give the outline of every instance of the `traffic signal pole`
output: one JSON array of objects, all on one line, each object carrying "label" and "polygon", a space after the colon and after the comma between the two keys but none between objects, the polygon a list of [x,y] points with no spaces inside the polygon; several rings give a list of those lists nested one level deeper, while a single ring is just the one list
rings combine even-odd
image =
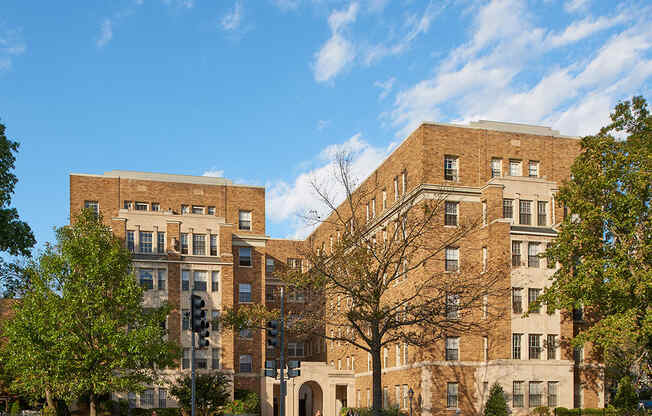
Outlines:
[{"label": "traffic signal pole", "polygon": [[206,312],[204,311],[205,303],[198,294],[196,295],[191,292],[190,298],[191,310],[190,318],[191,334],[191,416],[195,416],[195,412],[196,408],[195,404],[196,388],[195,351],[195,335],[197,332],[198,338],[198,346],[200,349],[208,346],[210,342],[208,338],[210,334],[208,330],[209,325],[206,319]]},{"label": "traffic signal pole", "polygon": [[195,366],[195,332],[191,330],[191,404],[192,402],[191,409],[191,416],[195,416],[195,397],[196,389]]},{"label": "traffic signal pole", "polygon": [[282,285],[280,288],[281,293],[280,312],[280,388],[279,411],[279,416],[285,416],[285,408],[286,386],[284,375],[285,364],[284,360],[285,356],[284,347],[284,330],[285,326],[284,311],[284,288]]}]

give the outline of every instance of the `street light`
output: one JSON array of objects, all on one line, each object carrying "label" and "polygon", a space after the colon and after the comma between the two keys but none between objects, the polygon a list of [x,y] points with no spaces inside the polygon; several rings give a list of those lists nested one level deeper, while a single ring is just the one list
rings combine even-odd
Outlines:
[{"label": "street light", "polygon": [[412,401],[413,403],[414,392],[412,388],[410,388],[408,392],[409,403],[410,407],[410,411],[409,416],[412,416],[413,414],[413,408]]}]

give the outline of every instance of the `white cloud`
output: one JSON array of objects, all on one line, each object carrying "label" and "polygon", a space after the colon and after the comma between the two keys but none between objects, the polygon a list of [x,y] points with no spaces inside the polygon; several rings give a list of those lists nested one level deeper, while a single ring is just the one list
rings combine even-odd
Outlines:
[{"label": "white cloud", "polygon": [[220,178],[224,177],[224,170],[220,170],[213,168],[210,170],[208,170],[203,173],[202,176],[212,177],[216,177]]},{"label": "white cloud", "polygon": [[564,8],[568,13],[572,13],[580,11],[585,10],[588,5],[589,1],[590,0],[567,0],[564,4]]},{"label": "white cloud", "polygon": [[23,54],[27,48],[22,38],[20,30],[14,29],[7,29],[0,27],[0,71],[10,69],[13,61],[13,57]]},{"label": "white cloud", "polygon": [[335,179],[335,166],[333,158],[336,153],[341,150],[347,150],[353,155],[352,164],[352,176],[357,179],[358,183],[369,175],[394,148],[394,144],[385,148],[373,146],[363,140],[360,132],[342,143],[331,145],[323,149],[315,160],[313,168],[305,170],[299,174],[293,182],[280,181],[266,184],[266,212],[270,221],[275,223],[286,222],[290,230],[290,238],[304,238],[315,228],[304,221],[303,215],[314,209],[322,219],[328,215],[328,211],[314,191],[312,182],[319,184],[321,188],[326,189],[332,200],[338,203],[343,202],[344,196],[341,188],[337,186]]},{"label": "white cloud", "polygon": [[220,22],[221,28],[226,31],[235,31],[240,27],[243,15],[243,6],[241,0],[236,0],[233,9],[223,16]]},{"label": "white cloud", "polygon": [[113,35],[112,24],[112,20],[106,17],[102,22],[100,28],[100,34],[96,42],[96,45],[101,48],[107,44],[112,39]]},{"label": "white cloud", "polygon": [[383,82],[379,81],[374,82],[374,86],[375,86],[381,89],[381,91],[379,95],[379,99],[382,100],[389,94],[392,89],[396,79],[395,77],[392,77],[387,80]]},{"label": "white cloud", "polygon": [[609,28],[624,22],[630,18],[625,14],[621,14],[610,18],[602,16],[594,20],[588,17],[580,21],[574,22],[570,25],[561,33],[549,33],[545,40],[546,46],[553,48],[563,46],[583,39],[595,33]]},{"label": "white cloud", "polygon": [[338,11],[333,11],[327,20],[331,29],[331,36],[314,56],[313,68],[315,80],[319,82],[325,82],[330,80],[345,68],[346,65],[352,62],[355,56],[355,50],[352,42],[345,38],[343,32],[346,26],[355,22],[358,11],[358,3],[351,3],[348,8]]}]

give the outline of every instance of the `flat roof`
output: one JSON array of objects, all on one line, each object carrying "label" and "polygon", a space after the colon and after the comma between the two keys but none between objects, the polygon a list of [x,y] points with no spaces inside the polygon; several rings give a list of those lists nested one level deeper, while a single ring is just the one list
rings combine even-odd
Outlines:
[{"label": "flat roof", "polygon": [[467,125],[450,123],[428,122],[425,121],[421,124],[430,125],[437,125],[461,128],[480,129],[505,132],[526,134],[557,137],[562,138],[578,139],[581,137],[563,135],[557,130],[553,130],[551,127],[519,123],[505,122],[486,120],[480,120],[476,121],[472,121]]},{"label": "flat roof", "polygon": [[225,178],[205,176],[186,175],[178,174],[159,173],[123,170],[113,170],[100,174],[85,174],[71,173],[71,175],[111,178],[118,178],[144,180],[163,182],[185,183],[203,185],[233,186],[237,186],[253,188],[264,188],[264,186],[246,185],[235,184],[230,180]]}]

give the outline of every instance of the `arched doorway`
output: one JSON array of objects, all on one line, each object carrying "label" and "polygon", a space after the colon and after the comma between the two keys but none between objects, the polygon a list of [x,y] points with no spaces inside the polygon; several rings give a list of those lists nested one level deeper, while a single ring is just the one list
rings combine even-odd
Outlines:
[{"label": "arched doorway", "polygon": [[319,384],[314,381],[310,381],[303,383],[299,389],[298,396],[299,403],[298,406],[298,416],[314,416],[318,409],[323,416],[323,392]]}]

